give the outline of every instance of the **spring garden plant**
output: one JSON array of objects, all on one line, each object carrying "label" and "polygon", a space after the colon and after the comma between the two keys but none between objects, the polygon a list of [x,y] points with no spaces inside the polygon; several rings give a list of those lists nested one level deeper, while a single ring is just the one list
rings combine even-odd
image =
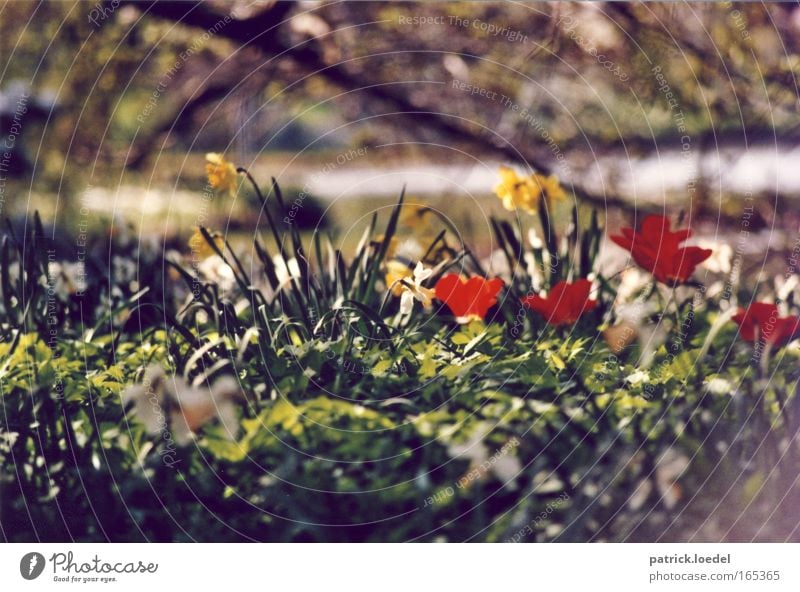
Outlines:
[{"label": "spring garden plant", "polygon": [[495,251],[488,261],[479,257],[437,211],[399,199],[386,221],[374,215],[354,253],[343,253],[321,232],[308,239],[265,206],[288,210],[276,181],[265,192],[249,172],[212,153],[207,164],[208,182],[224,197],[251,190],[262,203],[266,230],[248,252],[237,252],[220,233],[197,227],[187,249],[161,251],[116,235],[103,247],[115,254],[107,268],[88,273],[83,285],[70,275],[70,262],[53,260],[38,216],[31,237],[17,237],[9,227],[0,252],[2,303],[0,358],[0,506],[6,540],[225,541],[500,541],[685,540],[710,516],[709,503],[728,495],[737,511],[762,500],[768,480],[782,478],[777,462],[797,429],[796,373],[783,368],[799,354],[794,340],[800,327],[791,295],[780,301],[733,304],[750,292],[733,277],[699,271],[713,251],[685,244],[692,232],[663,216],[649,216],[609,238],[632,258],[608,273],[598,265],[604,234],[599,214],[572,208],[569,220],[557,222],[556,210],[567,205],[567,194],[554,176],[526,175],[504,166],[495,192],[515,220],[491,219]]}]

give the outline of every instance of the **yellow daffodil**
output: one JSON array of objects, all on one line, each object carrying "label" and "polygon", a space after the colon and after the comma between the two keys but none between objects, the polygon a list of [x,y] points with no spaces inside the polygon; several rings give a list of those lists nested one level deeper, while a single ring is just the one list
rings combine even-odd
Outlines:
[{"label": "yellow daffodil", "polygon": [[[214,250],[203,235],[198,226],[195,230],[188,242],[188,244],[193,254],[194,254],[200,259],[205,259],[217,253]],[[224,250],[224,238],[221,233],[212,231],[211,236],[220,251]]]},{"label": "yellow daffodil", "polygon": [[556,175],[545,176],[540,174],[534,174],[531,178],[535,186],[538,187],[540,194],[545,196],[549,203],[552,203],[566,199],[567,195],[561,186],[559,181]]},{"label": "yellow daffodil", "polygon": [[494,188],[496,195],[502,200],[504,208],[510,211],[514,211],[520,208],[531,213],[535,213],[538,202],[538,192],[533,192],[528,178],[519,176],[515,170],[509,167],[503,166],[499,169],[500,181]]},{"label": "yellow daffodil", "polygon": [[400,225],[415,228],[422,224],[428,225],[428,220],[426,214],[430,213],[430,207],[420,204],[404,204],[399,219]]},{"label": "yellow daffodil", "polygon": [[386,287],[389,288],[394,296],[399,297],[403,294],[404,288],[401,280],[412,277],[412,270],[403,262],[395,260],[389,260],[386,264],[387,272],[385,276]]},{"label": "yellow daffodil", "polygon": [[434,210],[431,206],[420,204],[404,204],[399,218],[399,224],[400,228],[412,231],[415,237],[425,242],[438,234],[441,229],[441,225]]},{"label": "yellow daffodil", "polygon": [[407,315],[411,314],[415,300],[421,302],[424,307],[430,306],[432,298],[435,294],[434,290],[423,287],[422,283],[432,275],[433,271],[424,267],[421,262],[418,262],[413,272],[413,280],[407,278],[398,282],[402,290],[400,305],[400,311],[402,315]]},{"label": "yellow daffodil", "polygon": [[495,193],[502,201],[505,208],[510,211],[521,209],[530,213],[536,213],[540,200],[543,196],[551,203],[565,198],[566,194],[555,175],[546,176],[537,173],[527,176],[521,176],[513,169],[503,165],[499,170],[500,182],[494,188]]},{"label": "yellow daffodil", "polygon": [[215,153],[209,153],[205,155],[207,160],[206,169],[209,184],[215,189],[223,193],[234,195],[236,188],[238,177],[237,169],[232,163],[225,160],[221,154]]}]

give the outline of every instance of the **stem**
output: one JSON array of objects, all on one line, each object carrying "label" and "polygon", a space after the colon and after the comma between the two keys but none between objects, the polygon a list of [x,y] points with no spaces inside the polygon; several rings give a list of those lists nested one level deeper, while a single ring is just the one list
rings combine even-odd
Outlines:
[{"label": "stem", "polygon": [[539,202],[539,215],[550,261],[549,260],[550,267],[549,282],[551,287],[557,282],[560,276],[560,261],[558,253],[557,240],[556,236],[553,230],[548,209],[548,205],[546,197],[542,197]]}]

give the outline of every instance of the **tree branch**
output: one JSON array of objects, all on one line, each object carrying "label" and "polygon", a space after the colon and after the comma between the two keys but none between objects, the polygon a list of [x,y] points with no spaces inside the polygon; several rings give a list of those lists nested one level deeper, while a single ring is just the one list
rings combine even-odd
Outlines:
[{"label": "tree branch", "polygon": [[[527,146],[514,146],[508,143],[487,143],[485,137],[448,117],[416,105],[406,96],[389,86],[353,73],[341,64],[328,64],[311,43],[295,46],[287,45],[278,33],[293,6],[293,2],[279,1],[252,17],[244,20],[233,20],[216,33],[243,46],[256,47],[267,57],[281,56],[291,60],[301,69],[311,75],[321,76],[331,83],[346,90],[358,89],[393,109],[399,114],[461,143],[479,147],[481,151],[491,153],[513,162],[520,163],[544,174],[550,174],[553,168]],[[225,17],[202,2],[184,2],[168,0],[132,3],[147,14],[191,26],[208,30],[217,24]],[[637,205],[616,196],[594,193],[572,180],[564,180],[570,183],[577,198],[599,207],[616,207],[629,210]],[[701,204],[692,204],[695,210],[708,210]]]}]

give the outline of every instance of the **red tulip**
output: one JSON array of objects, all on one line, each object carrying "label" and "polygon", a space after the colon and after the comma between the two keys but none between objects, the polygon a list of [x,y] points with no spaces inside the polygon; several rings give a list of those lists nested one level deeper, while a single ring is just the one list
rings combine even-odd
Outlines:
[{"label": "red tulip", "polygon": [[591,288],[591,282],[586,279],[581,279],[571,283],[560,281],[552,288],[546,297],[541,297],[537,295],[529,295],[522,299],[523,305],[544,316],[548,323],[552,325],[574,324],[583,313],[593,310],[598,304],[596,300],[590,300],[589,295]]},{"label": "red tulip", "polygon": [[500,278],[487,279],[476,275],[466,280],[457,274],[445,274],[437,283],[435,287],[435,294],[437,298],[445,303],[460,322],[476,319],[484,319],[488,311],[497,301],[497,296],[504,284]]},{"label": "red tulip", "polygon": [[732,319],[739,325],[741,338],[747,341],[753,342],[760,340],[776,345],[783,345],[792,339],[800,330],[800,317],[795,316],[779,317],[777,305],[769,303],[754,302],[745,310],[740,310]]},{"label": "red tulip", "polygon": [[656,280],[666,284],[673,285],[687,281],[695,270],[697,265],[712,255],[711,250],[694,247],[683,247],[679,245],[691,236],[691,229],[681,229],[674,232],[670,231],[670,222],[666,217],[652,215],[645,217],[639,233],[630,228],[622,228],[622,235],[612,236],[611,240],[620,246],[631,252],[633,258],[639,266],[652,273]]}]

